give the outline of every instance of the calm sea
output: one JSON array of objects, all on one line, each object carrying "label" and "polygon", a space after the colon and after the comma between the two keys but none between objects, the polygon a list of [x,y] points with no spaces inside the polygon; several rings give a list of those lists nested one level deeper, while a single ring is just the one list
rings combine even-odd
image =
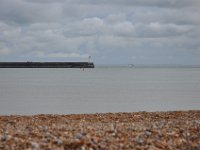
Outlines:
[{"label": "calm sea", "polygon": [[124,112],[147,111],[187,110],[200,109],[200,68],[100,68],[80,70],[81,69],[41,69],[37,68],[31,69],[6,69],[0,68],[0,115],[9,114],[56,114],[90,113],[101,112]]}]

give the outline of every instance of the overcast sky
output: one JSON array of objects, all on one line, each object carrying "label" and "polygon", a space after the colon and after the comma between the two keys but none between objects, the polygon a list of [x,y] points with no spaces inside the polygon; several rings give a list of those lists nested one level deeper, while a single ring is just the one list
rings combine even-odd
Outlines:
[{"label": "overcast sky", "polygon": [[90,54],[95,64],[124,64],[147,65],[200,65],[200,0],[0,0],[0,61],[87,61]]}]

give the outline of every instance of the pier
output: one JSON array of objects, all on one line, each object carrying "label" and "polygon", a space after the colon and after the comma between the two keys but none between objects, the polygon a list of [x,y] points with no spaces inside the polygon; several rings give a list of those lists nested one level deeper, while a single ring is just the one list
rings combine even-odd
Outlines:
[{"label": "pier", "polygon": [[93,68],[95,67],[93,62],[0,62],[0,68]]}]

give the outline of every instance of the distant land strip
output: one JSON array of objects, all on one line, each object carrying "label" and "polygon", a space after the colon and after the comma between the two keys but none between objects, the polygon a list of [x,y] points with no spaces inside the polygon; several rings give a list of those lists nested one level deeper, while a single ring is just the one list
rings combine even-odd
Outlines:
[{"label": "distant land strip", "polygon": [[0,68],[93,68],[95,67],[93,62],[0,62]]}]

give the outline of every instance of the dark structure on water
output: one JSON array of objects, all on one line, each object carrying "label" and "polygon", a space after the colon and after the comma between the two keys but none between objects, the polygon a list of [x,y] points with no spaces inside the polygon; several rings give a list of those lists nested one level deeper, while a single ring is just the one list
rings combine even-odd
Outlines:
[{"label": "dark structure on water", "polygon": [[90,62],[0,62],[0,68],[94,68],[94,63]]}]

